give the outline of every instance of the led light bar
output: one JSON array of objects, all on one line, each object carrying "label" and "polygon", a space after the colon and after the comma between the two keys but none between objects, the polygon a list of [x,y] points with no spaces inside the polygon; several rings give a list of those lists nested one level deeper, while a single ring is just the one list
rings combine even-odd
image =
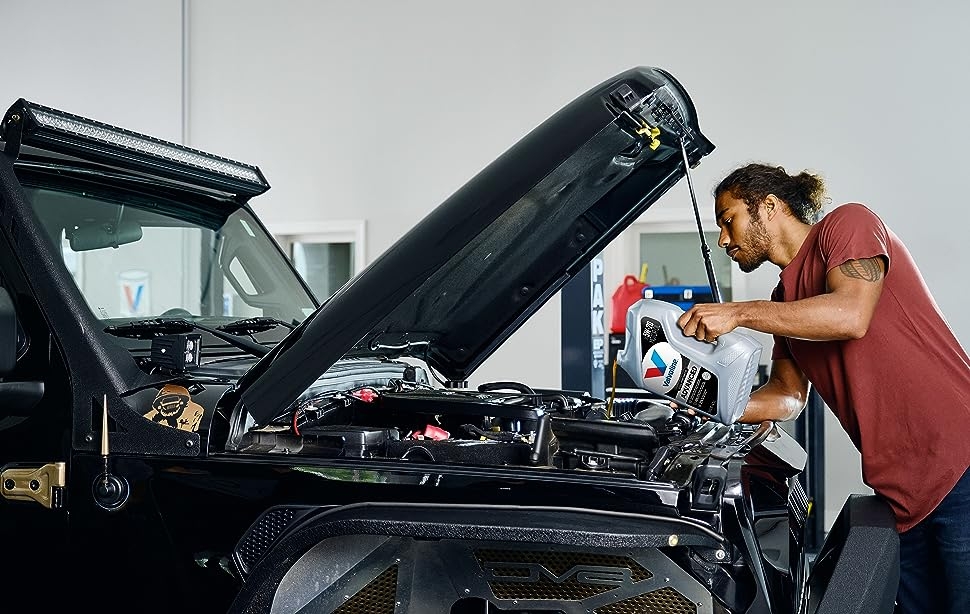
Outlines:
[{"label": "led light bar", "polygon": [[17,150],[23,144],[164,178],[245,196],[253,196],[263,193],[270,187],[258,167],[246,164],[152,137],[19,99],[7,112],[2,123],[0,135],[7,144],[7,153],[13,147]]}]

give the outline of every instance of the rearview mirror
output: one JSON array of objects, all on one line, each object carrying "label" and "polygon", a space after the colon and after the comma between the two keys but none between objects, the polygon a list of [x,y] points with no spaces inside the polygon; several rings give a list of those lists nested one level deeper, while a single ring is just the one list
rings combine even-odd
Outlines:
[{"label": "rearview mirror", "polygon": [[16,364],[18,347],[17,338],[17,321],[15,309],[9,294],[5,288],[0,288],[0,378],[12,372]]},{"label": "rearview mirror", "polygon": [[115,222],[95,222],[83,223],[67,231],[71,249],[76,252],[112,247],[116,248],[121,245],[134,242],[140,240],[143,236],[141,227],[137,222],[123,221],[116,223]]}]

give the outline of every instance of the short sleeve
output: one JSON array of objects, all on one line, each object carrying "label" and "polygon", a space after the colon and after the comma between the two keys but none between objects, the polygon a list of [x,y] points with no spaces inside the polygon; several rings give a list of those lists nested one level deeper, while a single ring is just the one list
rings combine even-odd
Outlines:
[{"label": "short sleeve", "polygon": [[[793,359],[788,343],[788,338],[777,335],[773,335],[773,339],[772,360],[783,359]],[[771,294],[771,301],[776,302],[784,302],[784,287],[780,281]]]},{"label": "short sleeve", "polygon": [[863,205],[855,203],[849,203],[836,208],[829,212],[821,222],[822,226],[819,231],[818,242],[819,251],[825,263],[826,273],[850,260],[871,258],[881,256],[885,257],[888,274],[890,259],[889,247],[890,243],[889,232],[883,223],[876,214]]}]

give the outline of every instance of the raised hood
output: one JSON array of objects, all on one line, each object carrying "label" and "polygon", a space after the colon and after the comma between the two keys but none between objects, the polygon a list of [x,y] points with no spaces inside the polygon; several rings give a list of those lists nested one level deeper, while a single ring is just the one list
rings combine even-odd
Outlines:
[{"label": "raised hood", "polygon": [[284,410],[337,360],[346,355],[417,356],[450,380],[464,380],[540,306],[685,174],[682,144],[692,167],[715,148],[699,131],[695,109],[685,90],[671,75],[657,68],[640,67],[619,74],[582,95],[537,127],[450,197],[315,312],[245,375],[237,389],[242,403],[259,425]]}]

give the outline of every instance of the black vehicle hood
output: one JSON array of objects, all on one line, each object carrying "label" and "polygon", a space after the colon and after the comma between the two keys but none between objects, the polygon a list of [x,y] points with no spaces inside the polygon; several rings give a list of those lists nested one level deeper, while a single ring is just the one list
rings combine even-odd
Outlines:
[{"label": "black vehicle hood", "polygon": [[625,72],[591,89],[544,122],[457,191],[308,318],[243,377],[236,391],[258,424],[287,408],[317,377],[344,355],[417,356],[451,380],[465,379],[530,316],[639,215],[685,175],[681,142],[692,167],[715,148],[700,132],[694,107],[683,87],[669,74],[657,68],[639,67]]}]

